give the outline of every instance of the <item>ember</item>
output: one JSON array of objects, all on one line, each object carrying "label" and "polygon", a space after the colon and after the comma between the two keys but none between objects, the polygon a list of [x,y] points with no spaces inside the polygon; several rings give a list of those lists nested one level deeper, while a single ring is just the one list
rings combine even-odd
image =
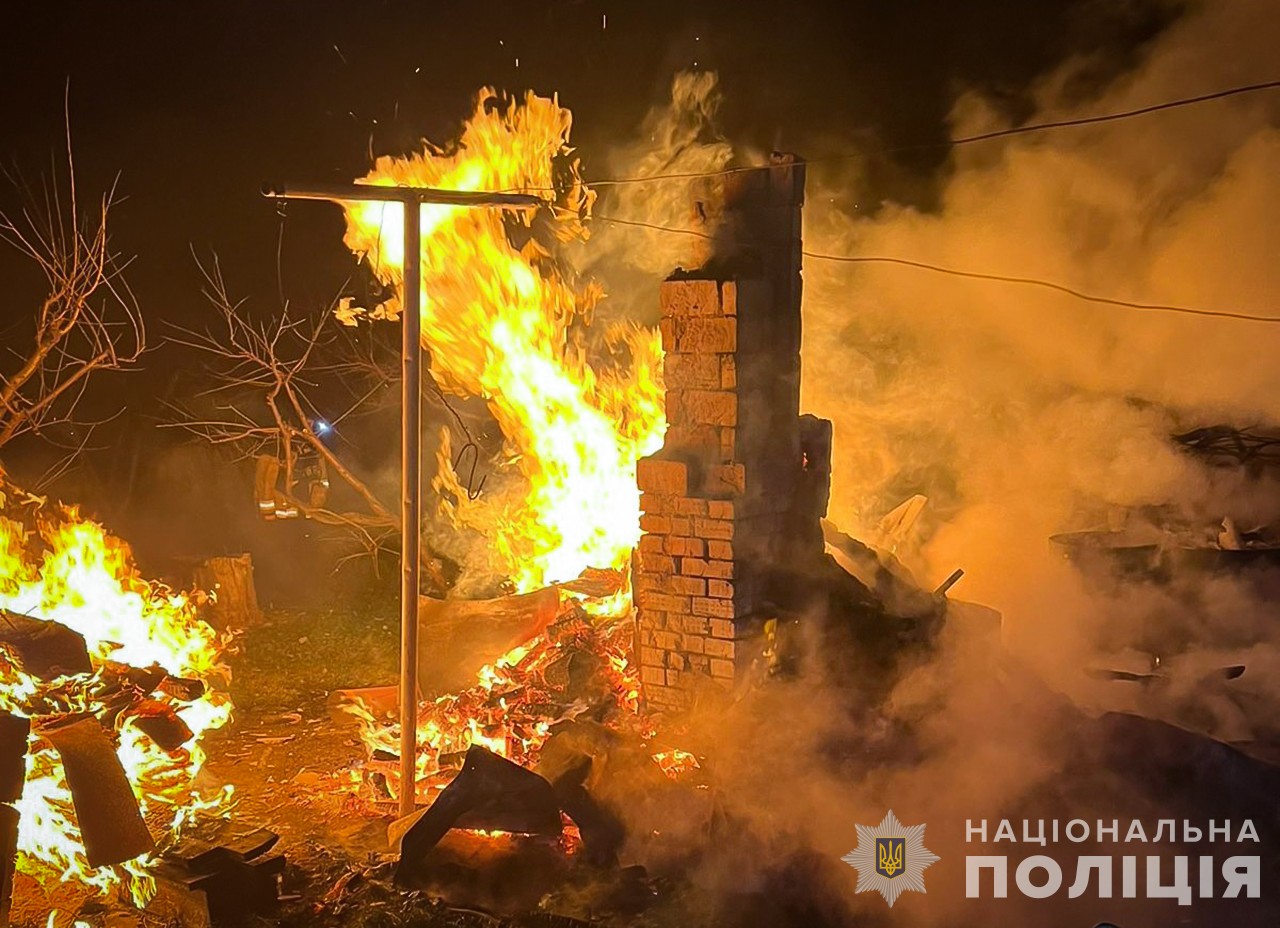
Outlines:
[{"label": "ember", "polygon": [[[475,685],[420,705],[417,797],[420,802],[428,802],[457,774],[469,746],[478,745],[524,766],[532,766],[555,721],[572,718],[589,710],[601,711],[601,697],[634,722],[639,707],[640,683],[630,657],[630,629],[622,622],[596,624],[577,601],[568,598],[559,619],[535,639],[480,668]],[[394,703],[378,705],[372,694],[353,691],[346,695],[343,708],[361,721],[361,735],[371,759],[358,792],[365,801],[384,806],[399,798],[401,788],[398,771],[399,725]],[[575,662],[589,671],[575,670],[569,665]]]}]

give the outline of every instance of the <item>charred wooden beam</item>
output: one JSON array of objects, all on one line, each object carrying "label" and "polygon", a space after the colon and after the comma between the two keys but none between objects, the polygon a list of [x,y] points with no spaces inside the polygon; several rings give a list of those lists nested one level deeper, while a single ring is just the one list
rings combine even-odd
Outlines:
[{"label": "charred wooden beam", "polygon": [[12,803],[21,798],[25,777],[25,763],[30,725],[29,719],[7,713],[0,713],[0,803]]},{"label": "charred wooden beam", "polygon": [[16,866],[19,814],[12,804],[21,798],[25,777],[25,762],[30,724],[28,719],[0,712],[0,925],[8,925]]},{"label": "charred wooden beam", "polygon": [[66,722],[41,726],[38,730],[39,735],[50,742],[60,755],[83,839],[88,862],[93,868],[120,863],[153,850],[154,842],[140,813],[137,800],[112,742],[96,719],[90,716]]},{"label": "charred wooden beam", "polygon": [[24,671],[43,680],[84,673],[92,673],[93,668],[83,636],[59,623],[37,619],[0,609],[0,641],[21,663]]},{"label": "charred wooden beam", "polygon": [[161,749],[172,754],[193,738],[193,732],[179,716],[172,706],[154,699],[147,699],[134,705],[126,711],[127,721],[145,734]]}]

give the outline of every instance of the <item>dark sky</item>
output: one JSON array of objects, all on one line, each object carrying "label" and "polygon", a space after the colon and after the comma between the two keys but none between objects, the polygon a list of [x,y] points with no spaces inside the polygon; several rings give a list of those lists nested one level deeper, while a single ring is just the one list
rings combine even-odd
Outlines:
[{"label": "dark sky", "polygon": [[[274,293],[277,217],[257,193],[265,179],[351,178],[367,169],[369,154],[408,149],[422,136],[447,141],[480,85],[558,93],[575,114],[575,136],[590,175],[593,155],[632,131],[647,108],[662,99],[675,72],[696,65],[721,73],[726,128],[732,138],[816,154],[857,132],[875,131],[891,144],[938,140],[945,132],[943,119],[958,89],[977,84],[1016,96],[1029,80],[1070,52],[1106,52],[1108,62],[1152,33],[1161,20],[1156,4],[1006,0],[797,3],[618,2],[613,0],[464,4],[363,2],[172,2],[168,0],[74,0],[62,3],[16,4],[5,14],[6,52],[0,59],[0,161],[32,177],[46,168],[62,141],[64,88],[69,84],[71,125],[84,186],[118,175],[126,202],[115,216],[118,247],[138,257],[131,277],[147,311],[159,318],[189,316],[197,283],[188,247],[218,249],[235,283],[249,294]],[[325,297],[343,259],[336,209],[303,206],[289,225],[285,268],[291,296]]]},{"label": "dark sky", "polygon": [[[269,312],[280,286],[297,305],[317,305],[331,297],[351,269],[337,208],[303,202],[290,208],[277,279],[278,216],[258,192],[264,180],[351,179],[367,170],[370,153],[405,151],[421,138],[450,140],[479,86],[557,93],[574,114],[574,135],[589,179],[610,143],[627,139],[647,109],[664,98],[675,72],[695,66],[720,72],[724,128],[730,139],[815,156],[849,149],[855,136],[897,145],[945,139],[945,116],[958,91],[975,85],[997,93],[1022,117],[1027,84],[1069,54],[1092,56],[1098,78],[1125,66],[1177,11],[1171,0],[847,0],[841,3],[575,0],[473,4],[236,0],[75,0],[10,5],[4,14],[5,51],[0,57],[0,165],[35,180],[61,152],[66,88],[81,190],[99,189],[117,175],[124,200],[113,215],[114,242],[121,252],[136,256],[128,276],[156,336],[168,322],[192,326],[207,318],[191,251],[217,250],[234,294]],[[186,388],[176,375],[191,368],[191,358],[171,345],[150,353],[142,371],[99,383],[99,400],[127,401],[129,413],[113,423],[99,484],[118,479],[125,448],[148,447],[163,398]],[[23,339],[22,320],[40,297],[38,273],[0,247],[1,339]],[[886,166],[869,201],[926,189],[946,155],[935,150],[916,161]],[[1,187],[0,208],[11,211],[17,202],[12,187]],[[11,470],[24,448],[5,449]]]}]

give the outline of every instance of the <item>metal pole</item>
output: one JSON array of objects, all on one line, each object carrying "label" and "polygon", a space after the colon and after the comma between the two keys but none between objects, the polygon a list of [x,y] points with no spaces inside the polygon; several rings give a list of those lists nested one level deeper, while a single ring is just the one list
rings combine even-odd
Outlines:
[{"label": "metal pole", "polygon": [[399,812],[402,817],[413,813],[416,803],[416,759],[418,615],[421,559],[420,438],[421,429],[420,250],[420,212],[423,202],[472,207],[538,207],[546,201],[529,194],[478,192],[363,184],[320,183],[301,186],[274,184],[263,185],[262,195],[275,199],[305,199],[354,202],[362,201],[401,202],[404,210],[404,229],[402,361],[401,614],[401,667],[399,695],[401,724],[400,763],[401,785]]},{"label": "metal pole", "polygon": [[416,808],[417,688],[421,535],[420,464],[421,387],[420,290],[421,275],[420,204],[415,200],[404,202],[404,238],[402,330],[402,466],[401,647],[400,712],[401,721],[399,814],[403,817],[412,813]]},{"label": "metal pole", "polygon": [[448,190],[433,188],[348,183],[344,184],[319,182],[300,185],[265,184],[261,194],[269,198],[310,199],[343,202],[369,201],[402,202],[416,198],[420,202],[472,207],[536,207],[547,202],[534,195],[514,193]]}]

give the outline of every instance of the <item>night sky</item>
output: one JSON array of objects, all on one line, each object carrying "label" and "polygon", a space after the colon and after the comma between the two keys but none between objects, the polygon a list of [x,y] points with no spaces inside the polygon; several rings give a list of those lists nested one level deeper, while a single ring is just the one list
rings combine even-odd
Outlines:
[{"label": "night sky", "polygon": [[[609,144],[628,139],[648,108],[663,101],[674,73],[689,68],[716,70],[724,93],[723,129],[732,141],[819,157],[871,140],[891,147],[946,139],[946,114],[959,92],[977,86],[1006,101],[1013,118],[1029,118],[1026,90],[1035,78],[1071,54],[1090,57],[1077,91],[1083,98],[1128,64],[1177,12],[1172,3],[1045,0],[804,3],[619,2],[615,0],[466,4],[367,2],[182,2],[80,0],[74,2],[14,5],[4,13],[5,51],[0,60],[0,165],[31,182],[55,169],[62,152],[65,91],[81,191],[99,190],[116,176],[123,201],[112,216],[114,243],[121,253],[137,256],[128,273],[157,346],[136,373],[103,377],[95,401],[128,404],[63,495],[80,492],[97,512],[122,520],[155,449],[178,437],[155,430],[166,401],[187,388],[193,360],[178,347],[161,344],[168,323],[198,327],[209,319],[192,253],[218,252],[230,287],[257,311],[271,311],[281,289],[295,305],[319,307],[332,298],[355,265],[341,242],[341,214],[325,204],[293,204],[277,262],[281,220],[258,192],[264,180],[349,180],[367,171],[371,155],[408,151],[423,137],[448,142],[479,87],[557,93],[574,114],[574,135],[588,179],[608,172],[601,162]],[[866,202],[907,198],[928,209],[931,183],[945,167],[946,150],[875,166]],[[22,344],[24,319],[41,295],[39,274],[9,250],[0,249],[5,349]],[[18,474],[39,449],[21,443],[6,450],[6,466]],[[0,209],[13,210],[19,201],[11,184],[0,187]]]}]

